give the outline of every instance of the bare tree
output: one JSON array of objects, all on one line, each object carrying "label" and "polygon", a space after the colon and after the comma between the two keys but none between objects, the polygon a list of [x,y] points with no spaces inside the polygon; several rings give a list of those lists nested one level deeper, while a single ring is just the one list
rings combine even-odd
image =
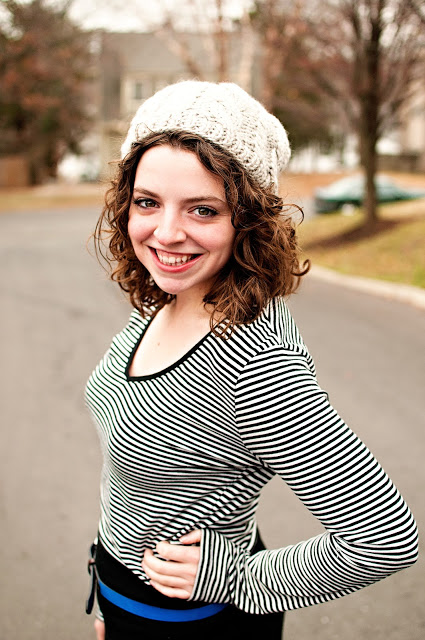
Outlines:
[{"label": "bare tree", "polygon": [[[164,12],[166,16],[162,24],[155,32],[164,43],[183,63],[189,74],[200,79],[210,79],[220,82],[233,80],[248,89],[252,84],[252,72],[255,47],[255,35],[251,23],[249,11],[241,5],[239,14],[236,19],[231,16],[230,8],[233,4],[227,0],[187,0],[179,5],[179,12],[173,11]],[[194,35],[201,39],[204,51],[204,61],[200,60],[191,44]],[[240,46],[237,65],[232,60],[232,51],[235,47],[236,39]]]},{"label": "bare tree", "polygon": [[200,80],[205,80],[204,71],[202,67],[191,50],[187,33],[177,31],[171,18],[167,17],[163,24],[155,31],[156,36],[161,39],[164,44],[183,64],[189,73]]},{"label": "bare tree", "polygon": [[[253,4],[241,3],[239,17],[229,18],[230,0],[215,0],[211,3],[204,0],[187,0],[178,7],[185,6],[183,11],[169,13],[162,27],[156,33],[174,54],[182,61],[189,74],[200,79],[210,79],[218,81],[233,81],[254,94],[289,127],[294,146],[302,146],[311,141],[329,141],[332,120],[329,107],[325,107],[304,67],[309,63],[305,42],[308,32],[302,10],[303,4],[301,0],[259,0]],[[202,41],[205,55],[201,59],[192,46],[194,33]]]},{"label": "bare tree", "polygon": [[409,0],[409,3],[411,10],[415,12],[418,16],[422,23],[425,25],[425,5],[423,1],[424,0]]},{"label": "bare tree", "polygon": [[240,19],[240,35],[241,39],[240,60],[239,69],[237,74],[235,80],[241,87],[248,91],[249,91],[252,86],[255,52],[258,39],[257,39],[250,14],[246,9]]},{"label": "bare tree", "polygon": [[374,225],[378,217],[375,184],[375,177],[377,169],[377,142],[387,129],[395,125],[402,108],[409,100],[418,74],[423,73],[424,53],[424,30],[417,12],[412,10],[411,0],[328,0],[320,2],[320,11],[310,17],[309,26],[312,36],[311,58],[314,63],[312,68],[318,90],[328,97],[330,103],[340,115],[340,122],[357,134],[361,161],[366,181],[365,206],[365,225]]}]

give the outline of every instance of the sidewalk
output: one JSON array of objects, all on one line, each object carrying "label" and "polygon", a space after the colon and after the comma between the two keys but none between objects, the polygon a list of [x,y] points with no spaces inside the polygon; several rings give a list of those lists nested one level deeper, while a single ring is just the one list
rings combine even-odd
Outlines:
[{"label": "sidewalk", "polygon": [[425,310],[425,289],[408,285],[380,280],[355,276],[345,275],[327,268],[315,265],[311,269],[308,275],[336,284],[386,298],[410,304],[418,308]]}]

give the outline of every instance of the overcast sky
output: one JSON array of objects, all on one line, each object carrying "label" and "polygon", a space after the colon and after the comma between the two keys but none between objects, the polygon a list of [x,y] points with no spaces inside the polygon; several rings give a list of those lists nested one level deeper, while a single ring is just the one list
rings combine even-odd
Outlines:
[{"label": "overcast sky", "polygon": [[[174,24],[179,27],[198,30],[202,26],[209,26],[214,16],[215,0],[124,0],[71,0],[44,0],[47,4],[59,6],[69,3],[69,14],[75,21],[86,29],[105,29],[115,31],[148,31],[159,26],[168,13],[172,13]],[[244,7],[251,6],[254,0],[222,0],[223,14],[232,19],[240,17]],[[0,1],[0,21],[8,15]],[[32,0],[17,0],[23,4]],[[194,20],[193,15],[199,16]]]},{"label": "overcast sky", "polygon": [[[194,6],[203,6],[205,10],[198,12],[208,19],[206,9],[212,10],[215,4],[210,0],[126,0],[125,4],[120,0],[73,0],[71,5],[70,14],[74,19],[88,29],[101,28],[117,31],[149,30],[159,24],[167,12],[171,12],[176,16],[190,16]],[[226,12],[231,18],[240,16],[242,6],[249,4],[249,0],[224,0],[223,5]]]},{"label": "overcast sky", "polygon": [[160,22],[164,9],[166,10],[169,2],[154,2],[147,0],[128,0],[124,3],[119,0],[73,0],[70,11],[70,15],[87,29],[102,28],[119,31],[148,30]]}]

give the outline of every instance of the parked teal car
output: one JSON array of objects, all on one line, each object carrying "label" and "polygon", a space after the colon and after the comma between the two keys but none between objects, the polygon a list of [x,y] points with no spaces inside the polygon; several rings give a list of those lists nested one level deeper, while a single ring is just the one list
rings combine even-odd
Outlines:
[{"label": "parked teal car", "polygon": [[[344,205],[348,204],[356,206],[360,206],[364,200],[365,184],[365,178],[361,175],[355,175],[346,177],[327,186],[315,190],[314,199],[315,209],[317,213],[329,213],[338,210]],[[375,179],[377,191],[377,196],[379,203],[408,200],[425,197],[425,191],[414,190],[401,188],[397,185],[389,178],[383,175],[378,175]]]}]

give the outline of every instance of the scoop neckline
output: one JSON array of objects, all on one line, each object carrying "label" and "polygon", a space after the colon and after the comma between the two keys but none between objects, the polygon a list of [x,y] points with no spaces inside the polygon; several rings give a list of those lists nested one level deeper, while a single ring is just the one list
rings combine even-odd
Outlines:
[{"label": "scoop neckline", "polygon": [[179,359],[168,366],[158,371],[151,374],[135,376],[129,374],[129,370],[133,361],[136,352],[154,316],[152,316],[142,328],[141,333],[133,347],[128,358],[125,370],[125,374],[127,382],[136,382],[154,379],[164,375],[175,369],[188,359],[207,339],[212,334],[211,330],[205,335]]}]

